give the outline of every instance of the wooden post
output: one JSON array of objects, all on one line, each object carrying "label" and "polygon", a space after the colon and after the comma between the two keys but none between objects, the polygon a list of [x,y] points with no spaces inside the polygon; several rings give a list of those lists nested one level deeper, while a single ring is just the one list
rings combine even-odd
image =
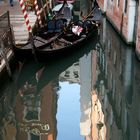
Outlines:
[{"label": "wooden post", "polygon": [[15,38],[13,34],[11,26],[10,21],[9,11],[7,11],[8,19],[8,27],[10,31],[10,39],[12,43],[12,45],[15,45]]},{"label": "wooden post", "polygon": [[[45,8],[47,8],[43,5],[43,1],[41,0],[40,0],[41,2],[43,13],[45,21],[47,20],[46,15],[46,13]],[[47,3],[47,2],[46,1],[46,3]],[[46,4],[46,6],[47,6],[47,5]]]},{"label": "wooden post", "polygon": [[[36,60],[35,50],[35,47],[33,38],[32,27],[31,27],[28,15],[28,13],[27,13],[25,5],[24,0],[19,0],[20,6],[22,10],[22,12],[24,16],[25,21],[29,34],[30,44],[31,42],[32,48],[32,52],[34,55]],[[25,57],[26,57],[26,56],[25,55]]]},{"label": "wooden post", "polygon": [[35,51],[35,48],[33,36],[32,32],[29,32],[29,36],[30,42],[32,46],[32,53],[34,56],[35,61],[38,62],[37,59]]},{"label": "wooden post", "polygon": [[7,55],[4,50],[4,45],[3,40],[0,40],[1,51],[1,55],[5,62],[7,70],[9,77],[12,77],[11,71],[7,57]]},{"label": "wooden post", "polygon": [[38,22],[40,26],[41,28],[42,26],[42,24],[41,15],[37,1],[38,0],[34,0],[34,4],[37,17]]},{"label": "wooden post", "polygon": [[32,53],[35,54],[35,51],[34,46],[35,48],[34,43],[33,36],[32,32],[29,32],[29,36],[30,42],[32,46],[33,50],[32,48]]}]

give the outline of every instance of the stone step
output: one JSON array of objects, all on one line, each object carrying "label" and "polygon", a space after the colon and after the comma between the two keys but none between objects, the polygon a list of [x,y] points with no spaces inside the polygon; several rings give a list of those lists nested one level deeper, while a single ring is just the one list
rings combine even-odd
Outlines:
[{"label": "stone step", "polygon": [[14,35],[17,36],[28,36],[30,34],[27,32],[19,32],[18,31],[14,32]]},{"label": "stone step", "polygon": [[17,46],[23,45],[27,43],[29,41],[25,40],[16,40],[15,43]]},{"label": "stone step", "polygon": [[[28,41],[29,35],[29,31],[28,33],[27,27],[25,23],[25,19],[24,19],[23,15],[10,15],[10,22],[12,25],[15,38],[15,43],[16,45],[23,44],[23,45],[27,43]],[[35,16],[34,12],[30,12],[32,13],[29,13],[29,19],[31,27],[33,28],[37,19],[36,14]]]},{"label": "stone step", "polygon": [[[18,16],[12,17],[10,15],[10,20],[18,20],[25,21],[24,17],[16,17]],[[36,16],[29,16],[29,20],[36,20]]]}]

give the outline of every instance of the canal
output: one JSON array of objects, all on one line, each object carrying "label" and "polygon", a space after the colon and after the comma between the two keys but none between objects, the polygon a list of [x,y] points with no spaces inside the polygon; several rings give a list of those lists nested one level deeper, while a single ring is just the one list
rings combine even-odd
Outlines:
[{"label": "canal", "polygon": [[3,95],[0,100],[0,140],[86,140],[140,140],[140,101],[139,103],[140,95],[140,77],[139,73],[140,65],[135,56],[134,47],[125,44],[105,18],[103,18],[101,26],[100,36],[93,39],[81,49],[71,54],[64,58],[58,59],[47,63],[29,62],[24,64],[20,64],[17,66],[11,82],[8,81],[6,87],[1,91],[1,95]]}]

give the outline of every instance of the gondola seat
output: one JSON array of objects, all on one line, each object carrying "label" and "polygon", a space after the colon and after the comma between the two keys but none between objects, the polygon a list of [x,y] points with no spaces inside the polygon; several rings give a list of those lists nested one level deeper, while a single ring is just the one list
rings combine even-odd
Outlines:
[{"label": "gondola seat", "polygon": [[48,32],[54,32],[56,28],[55,25],[55,20],[49,20],[47,26]]},{"label": "gondola seat", "polygon": [[64,27],[66,26],[67,20],[65,19],[57,19],[55,22],[55,32],[61,32]]}]

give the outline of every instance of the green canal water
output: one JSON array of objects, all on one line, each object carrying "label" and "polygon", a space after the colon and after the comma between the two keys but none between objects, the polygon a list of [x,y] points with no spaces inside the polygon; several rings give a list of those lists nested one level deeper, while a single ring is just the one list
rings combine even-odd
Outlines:
[{"label": "green canal water", "polygon": [[30,61],[23,64],[17,64],[15,71],[13,74],[12,80],[8,80],[6,86],[1,90],[0,107],[0,140],[86,140],[104,140],[102,139],[111,140],[140,140],[140,131],[139,127],[140,119],[140,105],[139,101],[140,97],[139,93],[140,89],[140,78],[139,74],[140,62],[136,59],[133,47],[126,45],[110,25],[104,17],[99,37],[95,38],[94,37],[78,51],[70,54],[64,58],[62,58],[45,63],[39,63],[35,61]]}]

